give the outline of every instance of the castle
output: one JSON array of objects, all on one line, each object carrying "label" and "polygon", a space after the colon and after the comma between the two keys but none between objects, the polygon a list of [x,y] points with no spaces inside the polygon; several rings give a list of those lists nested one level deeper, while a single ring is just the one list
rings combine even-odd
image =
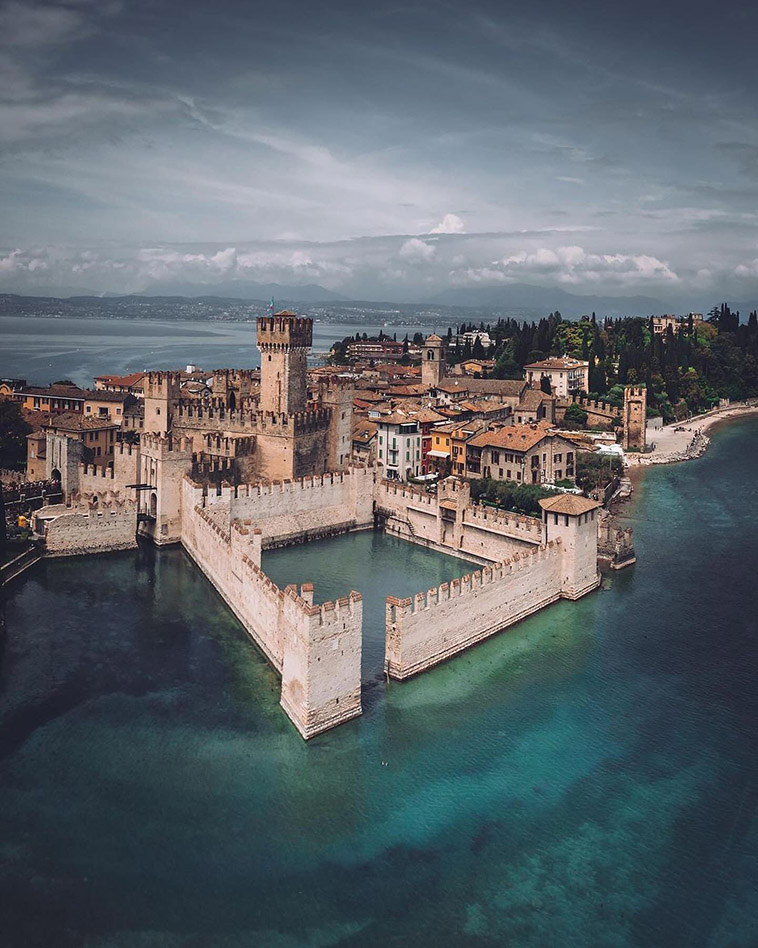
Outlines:
[{"label": "castle", "polygon": [[[262,550],[353,530],[383,528],[415,543],[467,558],[480,567],[464,577],[406,599],[387,597],[385,671],[389,677],[405,680],[560,598],[576,599],[597,587],[597,503],[571,494],[541,500],[542,517],[516,516],[472,503],[467,481],[442,480],[435,496],[420,488],[383,479],[380,466],[350,464],[352,388],[339,378],[324,375],[309,393],[306,360],[312,339],[312,320],[286,312],[257,319],[257,343],[261,353],[260,387],[250,371],[222,370],[214,373],[209,388],[185,394],[178,373],[149,373],[145,380],[144,417],[133,443],[118,443],[112,464],[104,467],[78,461],[74,442],[60,438],[48,448],[48,464],[58,463],[66,505],[42,508],[35,518],[35,531],[44,538],[50,554],[91,553],[134,546],[139,535],[159,545],[181,543],[281,676],[281,705],[302,736],[309,738],[361,714],[362,595],[354,589],[333,602],[316,604],[311,583],[279,589],[261,569]],[[430,339],[426,353],[431,376],[441,375],[441,340]]]}]

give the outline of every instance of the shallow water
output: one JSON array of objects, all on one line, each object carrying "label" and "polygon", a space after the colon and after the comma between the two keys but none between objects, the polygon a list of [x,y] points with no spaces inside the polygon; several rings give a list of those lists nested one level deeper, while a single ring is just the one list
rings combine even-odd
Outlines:
[{"label": "shallow water", "polygon": [[[427,674],[404,684],[375,682],[375,659],[368,659],[366,714],[305,745],[278,707],[279,682],[210,587],[180,550],[134,552],[41,564],[10,591],[1,674],[0,763],[0,915],[3,945],[172,946],[472,945],[545,946],[751,946],[758,943],[758,788],[755,606],[758,422],[752,419],[719,431],[707,456],[695,462],[647,471],[632,511],[639,562],[578,603],[561,602]],[[380,582],[359,563],[358,548],[377,539],[364,534],[266,555],[267,567],[284,582],[301,557],[313,557],[307,568],[345,576],[330,588],[316,577],[319,599]],[[388,572],[425,588],[439,581],[402,557],[424,554],[389,539]]]}]

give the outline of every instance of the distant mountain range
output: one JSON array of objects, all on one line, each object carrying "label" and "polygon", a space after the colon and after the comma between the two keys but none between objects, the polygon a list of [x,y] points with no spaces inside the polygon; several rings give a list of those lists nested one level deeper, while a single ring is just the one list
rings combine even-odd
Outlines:
[{"label": "distant mountain range", "polygon": [[575,318],[596,312],[598,316],[646,316],[667,312],[672,305],[656,298],[644,296],[621,297],[576,295],[559,288],[547,288],[524,284],[512,284],[447,290],[432,298],[431,302],[440,305],[450,306],[489,307],[511,313],[536,312],[544,315],[557,310],[566,318]]},{"label": "distant mountain range", "polygon": [[[663,300],[646,296],[600,296],[574,294],[562,289],[520,284],[475,287],[466,289],[448,289],[429,298],[402,303],[347,298],[316,284],[294,286],[230,281],[222,284],[163,283],[138,294],[96,293],[85,289],[60,287],[57,295],[41,291],[33,296],[24,294],[0,294],[0,315],[15,314],[113,316],[149,318],[250,319],[255,313],[264,314],[272,297],[277,308],[308,306],[328,307],[330,314],[339,319],[371,319],[370,313],[386,311],[397,321],[416,319],[421,323],[436,322],[435,317],[471,319],[477,321],[501,315],[527,319],[538,319],[556,311],[570,320],[595,312],[598,317],[649,316],[668,312],[682,314],[692,311],[708,312],[720,299],[716,297],[706,304],[694,299]],[[739,311],[745,321],[749,312],[758,308],[758,301],[728,301],[733,311]]]},{"label": "distant mountain range", "polygon": [[346,297],[316,284],[295,285],[289,286],[276,283],[259,284],[254,282],[232,280],[216,284],[198,284],[179,281],[156,283],[152,284],[137,296],[166,296],[192,298],[212,296],[231,299],[269,302],[272,299],[300,303],[317,303],[337,301],[346,301]]}]

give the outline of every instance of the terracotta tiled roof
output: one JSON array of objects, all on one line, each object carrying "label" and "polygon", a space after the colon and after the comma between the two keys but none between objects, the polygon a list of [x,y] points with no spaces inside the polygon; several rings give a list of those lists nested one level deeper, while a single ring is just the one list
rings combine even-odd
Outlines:
[{"label": "terracotta tiled roof", "polygon": [[122,403],[127,399],[131,397],[127,392],[115,392],[99,390],[89,390],[85,392],[85,400],[90,401],[98,401],[105,402]]},{"label": "terracotta tiled roof", "polygon": [[537,427],[525,425],[512,425],[495,430],[484,431],[471,440],[469,444],[474,447],[491,447],[507,449],[524,452],[529,450],[546,438],[551,436],[548,430],[544,427]]},{"label": "terracotta tiled roof", "polygon": [[518,405],[518,409],[529,410],[535,410],[539,408],[544,401],[554,401],[554,396],[550,396],[538,389],[527,389],[520,398]]},{"label": "terracotta tiled roof", "polygon": [[144,379],[145,372],[136,372],[125,376],[111,375],[102,375],[95,377],[95,381],[100,381],[109,384],[118,385],[126,387],[130,387],[135,385],[139,382]]},{"label": "terracotta tiled roof", "polygon": [[88,393],[76,386],[56,385],[51,385],[46,387],[36,386],[30,386],[23,389],[20,394],[26,395],[83,400]]},{"label": "terracotta tiled roof", "polygon": [[578,495],[566,493],[540,500],[539,503],[542,509],[550,512],[577,516],[602,506],[597,502]]},{"label": "terracotta tiled roof", "polygon": [[54,416],[47,426],[50,428],[68,431],[99,430],[121,427],[118,424],[106,418],[84,416],[78,413],[70,412]]}]

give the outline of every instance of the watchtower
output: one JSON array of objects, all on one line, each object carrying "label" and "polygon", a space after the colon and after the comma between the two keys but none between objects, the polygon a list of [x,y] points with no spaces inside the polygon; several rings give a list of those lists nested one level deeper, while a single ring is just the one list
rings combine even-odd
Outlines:
[{"label": "watchtower", "polygon": [[646,446],[646,386],[624,386],[622,443],[624,450],[630,449],[644,451]]},{"label": "watchtower", "polygon": [[431,334],[425,341],[422,359],[422,384],[435,387],[441,383],[445,373],[445,361],[444,342],[442,338],[435,334]]},{"label": "watchtower", "polygon": [[149,372],[145,379],[144,402],[144,431],[165,436],[171,429],[174,408],[180,397],[181,383],[181,378],[179,374],[174,372]]},{"label": "watchtower", "polygon": [[307,353],[312,344],[312,319],[287,311],[281,311],[272,316],[258,317],[257,322],[257,346],[261,353],[261,382],[260,411],[288,415],[304,411],[307,405]]},{"label": "watchtower", "polygon": [[561,545],[560,593],[563,598],[577,599],[600,584],[597,565],[598,528],[596,518],[600,503],[572,494],[561,494],[538,501],[543,513],[544,543],[560,539]]}]

